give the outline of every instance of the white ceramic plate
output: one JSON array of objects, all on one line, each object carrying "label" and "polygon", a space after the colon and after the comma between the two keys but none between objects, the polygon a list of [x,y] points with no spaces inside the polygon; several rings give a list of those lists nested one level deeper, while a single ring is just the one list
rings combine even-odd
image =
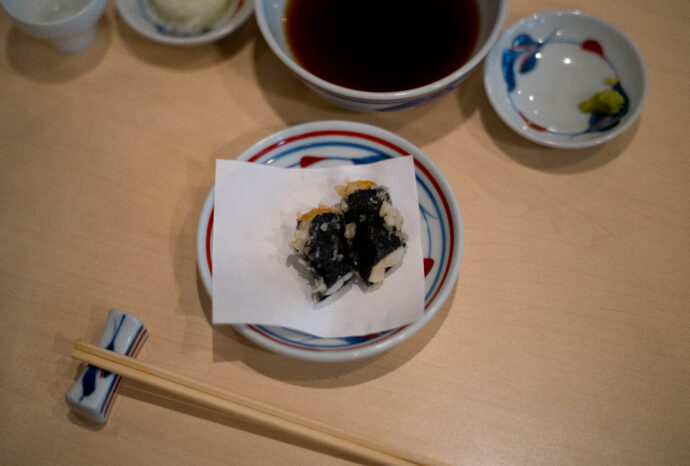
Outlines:
[{"label": "white ceramic plate", "polygon": [[[395,134],[373,126],[345,121],[321,121],[291,127],[265,138],[239,156],[238,160],[296,169],[337,164],[364,164],[401,156],[413,156],[415,164],[421,220],[421,233],[425,272],[425,314],[419,321],[405,326],[376,334],[341,338],[322,338],[281,327],[257,325],[234,325],[237,331],[260,346],[275,352],[300,359],[324,362],[353,360],[373,355],[391,348],[413,334],[427,323],[436,313],[447,298],[457,278],[463,247],[463,226],[459,206],[447,181],[431,160],[415,146]],[[197,258],[199,270],[206,291],[212,296],[212,265],[214,192],[212,188],[205,202],[199,221],[197,236]],[[337,147],[338,155],[321,156],[319,148],[327,147],[330,155]]]},{"label": "white ceramic plate", "polygon": [[[548,146],[571,148],[588,147],[608,141],[627,129],[640,114],[647,94],[647,72],[641,57],[635,46],[622,32],[602,20],[578,11],[554,11],[541,13],[524,18],[511,26],[495,44],[485,61],[484,80],[486,92],[495,110],[508,126],[527,139]],[[582,112],[578,105],[597,93],[608,89],[617,90],[624,98],[624,105],[618,113],[613,115],[595,115]],[[616,79],[618,83],[607,82],[608,78]]]},{"label": "white ceramic plate", "polygon": [[227,13],[216,23],[208,29],[200,33],[191,35],[183,35],[167,32],[162,22],[157,19],[149,10],[145,3],[146,0],[116,0],[116,5],[119,13],[125,22],[134,30],[144,36],[157,42],[173,45],[184,46],[198,45],[215,41],[228,35],[241,26],[252,14],[254,10],[254,0],[233,0]]}]

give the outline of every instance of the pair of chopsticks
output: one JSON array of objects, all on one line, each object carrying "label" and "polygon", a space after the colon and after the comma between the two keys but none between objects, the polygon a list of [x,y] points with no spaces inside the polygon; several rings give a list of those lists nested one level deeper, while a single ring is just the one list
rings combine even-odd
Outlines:
[{"label": "pair of chopsticks", "polygon": [[277,429],[307,440],[377,463],[395,465],[438,465],[443,464],[434,460],[394,446],[372,440],[247,397],[237,393],[218,388],[114,352],[87,343],[78,338],[73,346],[72,357],[76,359],[187,400],[217,411]]}]

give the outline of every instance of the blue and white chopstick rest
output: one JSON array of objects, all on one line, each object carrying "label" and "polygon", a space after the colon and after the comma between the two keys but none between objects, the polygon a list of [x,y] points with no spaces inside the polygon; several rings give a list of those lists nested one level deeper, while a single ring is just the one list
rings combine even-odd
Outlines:
[{"label": "blue and white chopstick rest", "polygon": [[[110,412],[115,394],[121,381],[121,376],[94,366],[89,365],[66,395],[66,400],[71,409],[81,416],[96,423],[105,423]],[[138,318],[119,309],[111,309],[108,314],[108,320],[99,347],[135,358],[147,338],[148,332],[145,326]]]}]

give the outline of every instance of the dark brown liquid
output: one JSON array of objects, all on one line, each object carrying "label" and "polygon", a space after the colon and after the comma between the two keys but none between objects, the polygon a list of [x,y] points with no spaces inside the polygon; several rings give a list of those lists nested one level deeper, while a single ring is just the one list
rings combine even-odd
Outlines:
[{"label": "dark brown liquid", "polygon": [[479,31],[479,11],[475,0],[288,0],[285,13],[285,31],[292,54],[302,66],[315,75],[334,84],[357,90],[387,92],[406,90],[429,84],[451,73],[462,66],[470,57],[476,45]]}]

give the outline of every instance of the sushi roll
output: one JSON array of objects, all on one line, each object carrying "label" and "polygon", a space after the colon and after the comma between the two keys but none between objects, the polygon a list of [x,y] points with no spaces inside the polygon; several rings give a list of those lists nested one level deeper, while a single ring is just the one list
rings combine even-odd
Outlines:
[{"label": "sushi roll", "polygon": [[401,262],[405,253],[407,236],[402,232],[403,218],[398,210],[393,207],[390,195],[386,187],[378,185],[371,181],[356,181],[335,188],[341,197],[340,208],[344,214],[345,229],[344,233],[353,254],[356,270],[360,277],[370,285],[382,282],[385,277],[385,272]]},{"label": "sushi roll", "polygon": [[313,281],[313,300],[318,302],[335,293],[343,287],[354,275],[354,267],[348,244],[344,234],[345,226],[343,214],[334,208],[326,207],[320,207],[311,210],[298,218],[294,239],[290,242],[290,246],[298,256],[300,260],[312,273]]}]

